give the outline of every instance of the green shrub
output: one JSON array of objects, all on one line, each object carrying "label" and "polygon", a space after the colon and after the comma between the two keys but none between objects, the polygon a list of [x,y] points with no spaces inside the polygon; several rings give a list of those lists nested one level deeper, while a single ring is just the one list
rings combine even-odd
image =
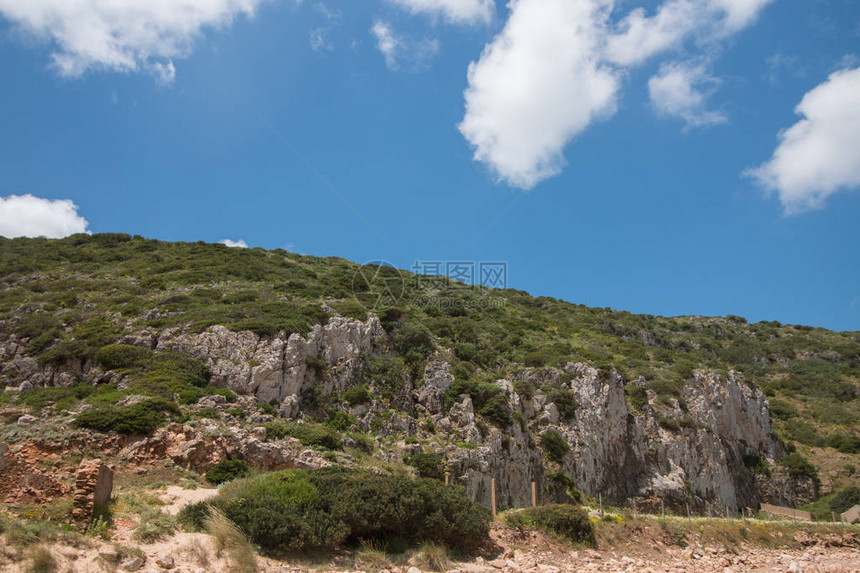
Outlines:
[{"label": "green shrub", "polygon": [[830,509],[838,514],[846,511],[856,505],[860,505],[860,487],[853,486],[842,490],[833,497],[830,502]]},{"label": "green shrub", "polygon": [[541,447],[552,461],[561,464],[565,455],[570,451],[570,446],[558,431],[554,430],[550,430],[542,434],[540,443]]},{"label": "green shrub", "polygon": [[667,417],[662,415],[657,417],[657,422],[660,427],[669,431],[676,432],[680,431],[680,425],[678,421],[672,418]]},{"label": "green shrub", "polygon": [[338,431],[330,427],[320,424],[308,422],[301,423],[280,421],[271,421],[263,424],[269,438],[277,439],[289,436],[298,439],[304,446],[321,448],[331,450],[340,450],[342,446],[342,440]]},{"label": "green shrub", "polygon": [[575,395],[571,390],[552,389],[547,395],[547,399],[551,402],[555,404],[558,409],[561,419],[568,422],[574,418],[578,405]]},{"label": "green shrub", "polygon": [[371,396],[369,390],[363,386],[353,386],[349,388],[342,394],[341,399],[346,401],[352,406],[369,403],[371,400]]},{"label": "green shrub", "polygon": [[796,408],[791,404],[785,401],[777,399],[770,400],[770,411],[773,417],[780,420],[788,420],[795,417],[799,414]]},{"label": "green shrub", "polygon": [[800,454],[795,452],[787,455],[779,464],[786,468],[791,477],[802,478],[817,479],[817,471],[813,464]]},{"label": "green shrub", "polygon": [[210,516],[210,504],[204,501],[184,505],[178,514],[176,520],[177,524],[186,531],[195,532],[203,531],[206,519]]},{"label": "green shrub", "polygon": [[461,487],[446,486],[435,480],[419,478],[413,481],[404,475],[379,475],[369,471],[336,467],[306,471],[294,470],[272,473],[229,484],[212,503],[247,534],[252,541],[270,553],[316,549],[331,549],[347,542],[404,538],[410,542],[432,541],[463,550],[469,550],[488,540],[490,516],[488,510],[469,501]]},{"label": "green shrub", "polygon": [[245,460],[237,459],[222,459],[214,466],[206,472],[205,479],[209,482],[216,485],[247,476],[251,473],[251,467]]},{"label": "green shrub", "polygon": [[412,363],[425,359],[427,355],[435,349],[435,345],[431,334],[425,326],[415,319],[402,322],[395,331],[392,337],[392,342],[395,349],[407,362]]},{"label": "green shrub", "polygon": [[123,344],[110,344],[99,349],[95,356],[95,360],[105,368],[110,370],[124,368],[143,366],[152,355],[152,351],[146,348],[138,346]]},{"label": "green shrub", "polygon": [[839,452],[847,454],[856,454],[860,453],[860,437],[846,434],[831,434],[827,440],[827,445],[838,450]]},{"label": "green shrub", "polygon": [[130,406],[107,408],[100,408],[82,412],[76,416],[74,423],[75,427],[92,429],[101,432],[115,431],[124,434],[148,434],[168,421],[168,415],[176,415],[180,413],[176,404],[165,400],[157,399],[149,399]]},{"label": "green shrub", "polygon": [[535,394],[536,388],[534,384],[527,381],[520,380],[513,383],[515,392],[524,400],[531,400]]},{"label": "green shrub", "polygon": [[515,527],[533,527],[558,536],[574,543],[594,546],[596,542],[593,527],[588,515],[584,509],[572,505],[560,504],[553,504],[524,509],[511,514],[507,518],[509,524]]},{"label": "green shrub", "polygon": [[346,432],[356,423],[356,419],[351,415],[339,410],[337,410],[331,414],[330,418],[326,421],[326,425],[340,432]]},{"label": "green shrub", "polygon": [[644,410],[648,403],[647,390],[643,387],[629,384],[625,386],[625,393],[629,398],[634,410],[640,412]]},{"label": "green shrub", "polygon": [[492,421],[496,425],[502,428],[507,428],[512,424],[513,418],[509,402],[505,394],[500,392],[489,398],[478,410],[478,414]]},{"label": "green shrub", "polygon": [[418,476],[423,478],[440,479],[444,478],[444,462],[442,456],[436,453],[431,453],[420,452],[412,454],[406,454],[403,458],[404,463],[409,466],[415,468]]}]

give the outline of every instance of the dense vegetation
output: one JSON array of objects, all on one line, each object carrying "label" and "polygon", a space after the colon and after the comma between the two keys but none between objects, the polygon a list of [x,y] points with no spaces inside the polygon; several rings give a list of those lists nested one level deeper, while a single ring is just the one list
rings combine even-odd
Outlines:
[{"label": "dense vegetation", "polygon": [[[465,551],[472,550],[487,541],[491,515],[487,509],[468,500],[462,488],[445,485],[433,479],[411,479],[402,474],[384,475],[364,470],[330,467],[311,471],[291,470],[271,473],[233,482],[223,487],[219,496],[211,503],[239,526],[250,539],[266,551],[274,554],[315,549],[329,549],[345,544],[374,541],[384,545],[402,542],[414,543],[432,541]],[[185,508],[181,521],[200,528],[207,513],[204,506],[196,505]]]},{"label": "dense vegetation", "polygon": [[[449,405],[461,394],[469,394],[483,422],[505,429],[518,422],[494,381],[515,365],[558,366],[570,361],[586,361],[608,374],[613,370],[624,380],[631,409],[638,412],[650,402],[659,409],[677,404],[684,411],[682,390],[698,368],[740,373],[746,382],[762,388],[771,401],[775,427],[787,442],[831,451],[854,456],[860,451],[860,332],[838,332],[771,321],[751,324],[742,318],[662,317],[577,305],[550,297],[533,297],[519,290],[472,287],[441,277],[421,277],[389,267],[368,268],[340,259],[303,256],[281,250],[237,249],[206,243],[169,243],[121,234],[75,235],[61,240],[0,238],[0,311],[6,336],[13,333],[25,343],[26,352],[45,366],[80,366],[92,362],[130,377],[130,386],[122,391],[108,385],[34,389],[0,398],[36,409],[52,404],[59,410],[83,402],[106,408],[133,394],[170,401],[176,393],[185,404],[218,390],[207,387],[208,374],[198,361],[173,353],[158,353],[120,343],[125,335],[146,328],[156,331],[177,326],[197,332],[216,324],[269,337],[305,333],[334,313],[363,320],[369,311],[376,313],[391,336],[397,355],[367,356],[367,381],[382,398],[392,399],[408,377],[419,373],[428,354],[436,347],[451,349],[455,384],[445,395]],[[516,390],[523,396],[539,391],[546,394],[566,420],[576,417],[577,404],[570,393],[558,388],[535,388],[520,383]],[[155,418],[149,405],[120,413],[136,418],[130,424],[115,422],[116,430],[133,431],[147,428]],[[339,444],[301,428],[289,428],[299,439],[337,450]],[[338,398],[349,404],[364,404],[371,398],[366,388],[354,388]],[[661,416],[660,425],[671,431],[684,431],[686,419]],[[322,398],[319,407],[321,422],[332,409]],[[548,437],[548,456],[559,454]],[[166,420],[171,413],[162,409],[157,414]],[[92,428],[85,415],[78,423]],[[356,277],[374,277],[357,284]],[[791,471],[807,471],[800,464]]]}]

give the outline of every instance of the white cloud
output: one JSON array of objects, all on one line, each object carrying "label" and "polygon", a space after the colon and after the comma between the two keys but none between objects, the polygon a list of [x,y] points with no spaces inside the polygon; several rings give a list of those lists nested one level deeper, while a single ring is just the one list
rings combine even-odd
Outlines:
[{"label": "white cloud", "polygon": [[248,244],[243,240],[234,241],[230,239],[223,239],[218,242],[227,246],[227,247],[236,248],[248,248]]},{"label": "white cloud", "polygon": [[384,56],[387,67],[393,71],[400,69],[402,63],[407,63],[410,70],[418,70],[438,53],[439,47],[438,42],[433,39],[413,40],[397,34],[389,24],[377,20],[371,28],[371,32],[377,40],[377,47]]},{"label": "white cloud", "polygon": [[315,51],[334,51],[334,46],[329,37],[330,28],[324,27],[319,27],[311,30],[310,33],[310,42],[311,48]]},{"label": "white cloud", "polygon": [[8,238],[17,237],[34,237],[61,238],[72,234],[88,232],[88,222],[76,212],[78,208],[71,200],[51,200],[27,195],[11,195],[7,197],[0,197],[0,235]]},{"label": "white cloud", "polygon": [[679,47],[688,37],[694,37],[701,42],[707,42],[723,38],[736,32],[753,22],[763,8],[774,0],[666,0],[657,10],[653,16],[647,16],[643,8],[634,9],[616,26],[617,32],[609,36],[607,43],[607,55],[610,60],[621,65],[632,65],[640,63],[664,51]]},{"label": "white cloud", "polygon": [[423,13],[433,15],[441,15],[449,22],[461,24],[470,24],[491,21],[495,7],[494,0],[388,0],[391,2],[407,9],[414,13]]},{"label": "white cloud", "polygon": [[779,143],[771,159],[757,168],[747,171],[746,175],[752,176],[765,188],[777,192],[786,214],[793,214],[821,207],[827,197],[840,190],[860,187],[860,75],[860,68],[836,71],[824,82],[805,94],[795,111],[802,119],[778,135]]},{"label": "white cloud", "polygon": [[614,71],[600,64],[597,53],[600,43],[607,2],[599,0],[517,0],[504,30],[487,46],[478,62],[470,64],[468,72],[468,87],[465,92],[466,114],[458,128],[474,148],[474,159],[488,164],[499,177],[518,187],[529,189],[541,180],[559,172],[564,163],[562,152],[564,145],[590,125],[595,119],[613,114],[616,108],[615,98],[619,81]]},{"label": "white cloud", "polygon": [[126,72],[143,70],[153,74],[160,82],[171,82],[176,75],[172,60],[188,55],[194,41],[205,28],[227,26],[238,14],[251,16],[261,0],[0,0],[0,15],[26,32],[51,43],[54,50],[51,57],[53,65],[61,75],[75,77],[91,69],[101,69]]},{"label": "white cloud", "polygon": [[688,128],[708,126],[726,122],[727,118],[723,113],[707,109],[706,100],[712,90],[711,86],[719,82],[701,65],[672,63],[662,65],[658,74],[650,78],[648,85],[651,102],[658,115],[682,118]]},{"label": "white cloud", "polygon": [[[529,189],[542,180],[558,173],[564,166],[563,148],[592,124],[615,113],[617,95],[627,68],[671,49],[682,49],[685,39],[694,38],[702,45],[724,38],[751,23],[770,0],[665,0],[651,17],[640,7],[613,22],[615,0],[510,0],[510,16],[503,30],[486,46],[479,60],[469,65],[464,117],[458,128],[474,149],[474,158],[488,165],[499,178],[519,188]],[[684,117],[691,126],[723,121],[721,114],[704,109],[705,94],[700,89],[715,80],[702,71],[698,74],[654,79],[658,102]],[[676,91],[670,90],[669,80],[676,79]]]}]

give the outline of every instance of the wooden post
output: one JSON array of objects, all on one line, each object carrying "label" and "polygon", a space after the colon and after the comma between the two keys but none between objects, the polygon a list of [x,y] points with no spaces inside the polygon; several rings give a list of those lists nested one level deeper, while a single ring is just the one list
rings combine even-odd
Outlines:
[{"label": "wooden post", "polygon": [[599,492],[599,504],[600,518],[602,519],[604,515],[603,511],[602,500],[602,493]]},{"label": "wooden post", "polygon": [[445,486],[450,485],[450,479],[451,473],[447,471],[445,473]]},{"label": "wooden post", "polygon": [[830,512],[832,513],[832,518],[833,522],[836,522],[836,516],[835,511]]},{"label": "wooden post", "polygon": [[492,513],[493,517],[497,517],[497,510],[496,487],[496,479],[492,477],[491,484],[491,493]]},{"label": "wooden post", "polygon": [[664,501],[662,497],[661,500],[661,510],[662,520],[665,521],[665,516]]},{"label": "wooden post", "polygon": [[637,502],[636,498],[633,498],[632,503],[633,505],[634,519],[638,519],[638,515]]},{"label": "wooden post", "polygon": [[689,524],[691,521],[691,516],[690,511],[689,504],[687,501],[686,506],[688,521]]},{"label": "wooden post", "polygon": [[729,510],[728,506],[725,506],[725,510],[726,520],[728,522],[730,518],[729,517]]},{"label": "wooden post", "polygon": [[533,507],[537,507],[537,485],[535,481],[531,481],[531,487],[532,505]]},{"label": "wooden post", "polygon": [[712,518],[712,511],[710,502],[708,502],[707,505],[708,513],[708,517],[709,519]]}]

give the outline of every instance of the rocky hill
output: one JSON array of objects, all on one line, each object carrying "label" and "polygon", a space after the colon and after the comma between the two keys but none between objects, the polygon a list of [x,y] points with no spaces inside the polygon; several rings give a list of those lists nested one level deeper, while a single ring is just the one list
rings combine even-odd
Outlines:
[{"label": "rocky hill", "polygon": [[76,235],[62,240],[0,239],[0,373],[6,390],[0,397],[4,425],[0,441],[76,451],[96,451],[139,467],[160,460],[205,474],[221,460],[242,460],[262,469],[340,465],[403,469],[441,479],[445,472],[475,500],[488,506],[495,479],[500,509],[530,505],[532,481],[543,501],[568,501],[584,494],[620,504],[698,512],[739,512],[766,502],[785,505],[807,503],[856,485],[860,435],[860,334],[767,322],[751,324],[739,317],[661,317],[583,306],[513,290],[470,286],[442,277],[415,275],[386,266],[203,243],[169,243],[118,234]]}]

